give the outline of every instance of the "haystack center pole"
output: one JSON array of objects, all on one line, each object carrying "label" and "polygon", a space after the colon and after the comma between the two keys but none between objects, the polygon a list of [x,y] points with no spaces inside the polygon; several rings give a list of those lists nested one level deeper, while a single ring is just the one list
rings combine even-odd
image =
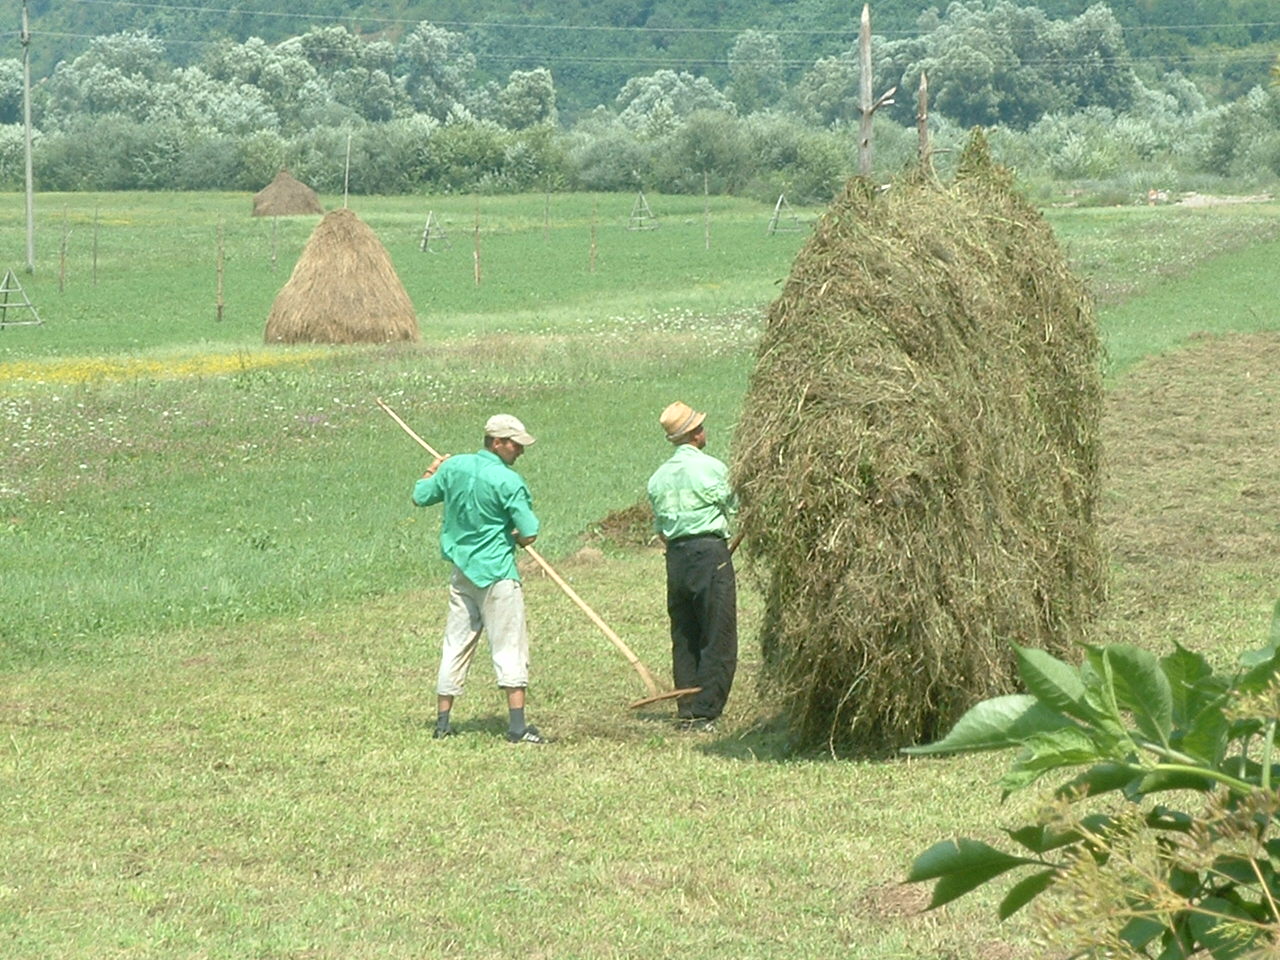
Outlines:
[{"label": "haystack center pole", "polygon": [[859,171],[862,176],[870,177],[872,173],[872,141],[874,113],[882,106],[892,104],[896,86],[889,89],[873,102],[873,81],[871,47],[871,21],[869,4],[864,4],[861,17],[859,41],[860,79],[860,108],[861,114],[858,147]]},{"label": "haystack center pole", "polygon": [[[607,637],[637,672],[649,693],[649,698],[662,699],[677,692],[665,695],[660,692],[656,682],[647,668],[616,633],[596,614],[540,555],[532,546],[525,546],[526,552],[541,568]],[[441,455],[424,440],[380,398],[375,398],[375,403],[385,412],[430,455],[441,460]]]},{"label": "haystack center pole", "polygon": [[931,157],[931,147],[928,126],[928,95],[927,74],[922,71],[918,93],[917,128],[919,141],[918,156],[922,166],[928,165]]},{"label": "haystack center pole", "polygon": [[349,132],[347,139],[344,173],[344,199],[343,206],[345,210],[348,205],[349,182],[350,160],[352,136]]}]

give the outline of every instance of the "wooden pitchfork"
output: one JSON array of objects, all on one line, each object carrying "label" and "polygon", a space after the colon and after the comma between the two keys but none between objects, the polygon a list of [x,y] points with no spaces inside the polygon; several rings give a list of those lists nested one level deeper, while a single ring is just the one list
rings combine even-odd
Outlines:
[{"label": "wooden pitchfork", "polygon": [[[633,709],[650,704],[699,692],[700,687],[661,691],[648,668],[627,645],[569,585],[532,546],[525,546],[525,550],[538,565],[588,617],[610,641],[638,673],[647,690],[647,696],[628,704]],[[434,458],[441,459],[441,455],[415,432],[401,417],[380,398],[375,398],[375,403],[386,413],[411,437]]]}]

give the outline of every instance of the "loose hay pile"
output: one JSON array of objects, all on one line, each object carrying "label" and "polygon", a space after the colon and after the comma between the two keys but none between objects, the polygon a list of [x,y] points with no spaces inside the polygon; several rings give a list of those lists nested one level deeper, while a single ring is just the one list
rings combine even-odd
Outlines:
[{"label": "loose hay pile", "polygon": [[733,469],[748,554],[766,589],[763,684],[787,708],[798,744],[877,750],[938,737],[975,701],[1013,689],[1016,673],[1009,640],[1063,654],[1081,635],[1104,591],[1105,576],[1095,517],[1099,493],[1100,350],[1091,306],[1043,219],[1014,192],[1011,175],[991,162],[981,135],[974,135],[950,188],[915,173],[879,195],[863,180],[853,180],[818,224],[769,314],[736,439]]},{"label": "loose hay pile", "polygon": [[315,191],[295,178],[286,170],[282,169],[269,185],[254,195],[253,200],[252,216],[280,216],[314,214],[323,214],[324,210]]},{"label": "loose hay pile", "polygon": [[314,229],[287,283],[275,297],[266,325],[265,338],[266,343],[318,342],[323,343],[385,342],[420,339],[415,311],[383,245],[371,229],[350,210],[343,208],[329,212]]}]

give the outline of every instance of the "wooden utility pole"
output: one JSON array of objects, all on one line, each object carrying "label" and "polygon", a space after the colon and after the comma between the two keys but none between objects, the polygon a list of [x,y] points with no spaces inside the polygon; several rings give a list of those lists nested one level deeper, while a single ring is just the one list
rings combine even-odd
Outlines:
[{"label": "wooden utility pole", "polygon": [[927,166],[931,161],[931,147],[928,126],[928,97],[927,74],[922,71],[918,93],[917,128],[919,141],[918,156],[921,166]]},{"label": "wooden utility pole", "polygon": [[874,114],[880,107],[894,103],[893,96],[898,88],[892,87],[873,102],[873,80],[871,46],[871,24],[869,4],[864,4],[861,17],[859,44],[860,74],[860,109],[861,113],[858,148],[859,172],[863,177],[870,177],[872,173],[872,126]]},{"label": "wooden utility pole", "polygon": [[24,127],[25,165],[26,246],[26,272],[33,275],[35,262],[32,140],[30,78],[30,37],[27,2],[23,0],[22,17],[21,43],[23,50],[23,105]]}]

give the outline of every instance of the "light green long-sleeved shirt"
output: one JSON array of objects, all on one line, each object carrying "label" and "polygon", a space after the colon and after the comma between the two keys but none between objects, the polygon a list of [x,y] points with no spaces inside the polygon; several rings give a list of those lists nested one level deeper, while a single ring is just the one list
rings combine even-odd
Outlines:
[{"label": "light green long-sleeved shirt", "polygon": [[648,496],[655,515],[655,529],[667,540],[703,534],[714,534],[725,538],[729,536],[731,519],[736,512],[737,501],[728,484],[728,470],[724,463],[704,452],[695,445],[686,443],[678,446],[672,456],[655,471],[648,483]]},{"label": "light green long-sleeved shirt", "polygon": [[539,523],[532,510],[530,492],[519,474],[488,449],[446,458],[432,477],[418,480],[412,494],[413,503],[421,507],[444,501],[444,513],[440,535],[440,546],[443,557],[455,563],[473,583],[482,588],[502,579],[520,579],[515,560],[515,540],[511,530],[518,530],[523,537],[537,536]]}]

